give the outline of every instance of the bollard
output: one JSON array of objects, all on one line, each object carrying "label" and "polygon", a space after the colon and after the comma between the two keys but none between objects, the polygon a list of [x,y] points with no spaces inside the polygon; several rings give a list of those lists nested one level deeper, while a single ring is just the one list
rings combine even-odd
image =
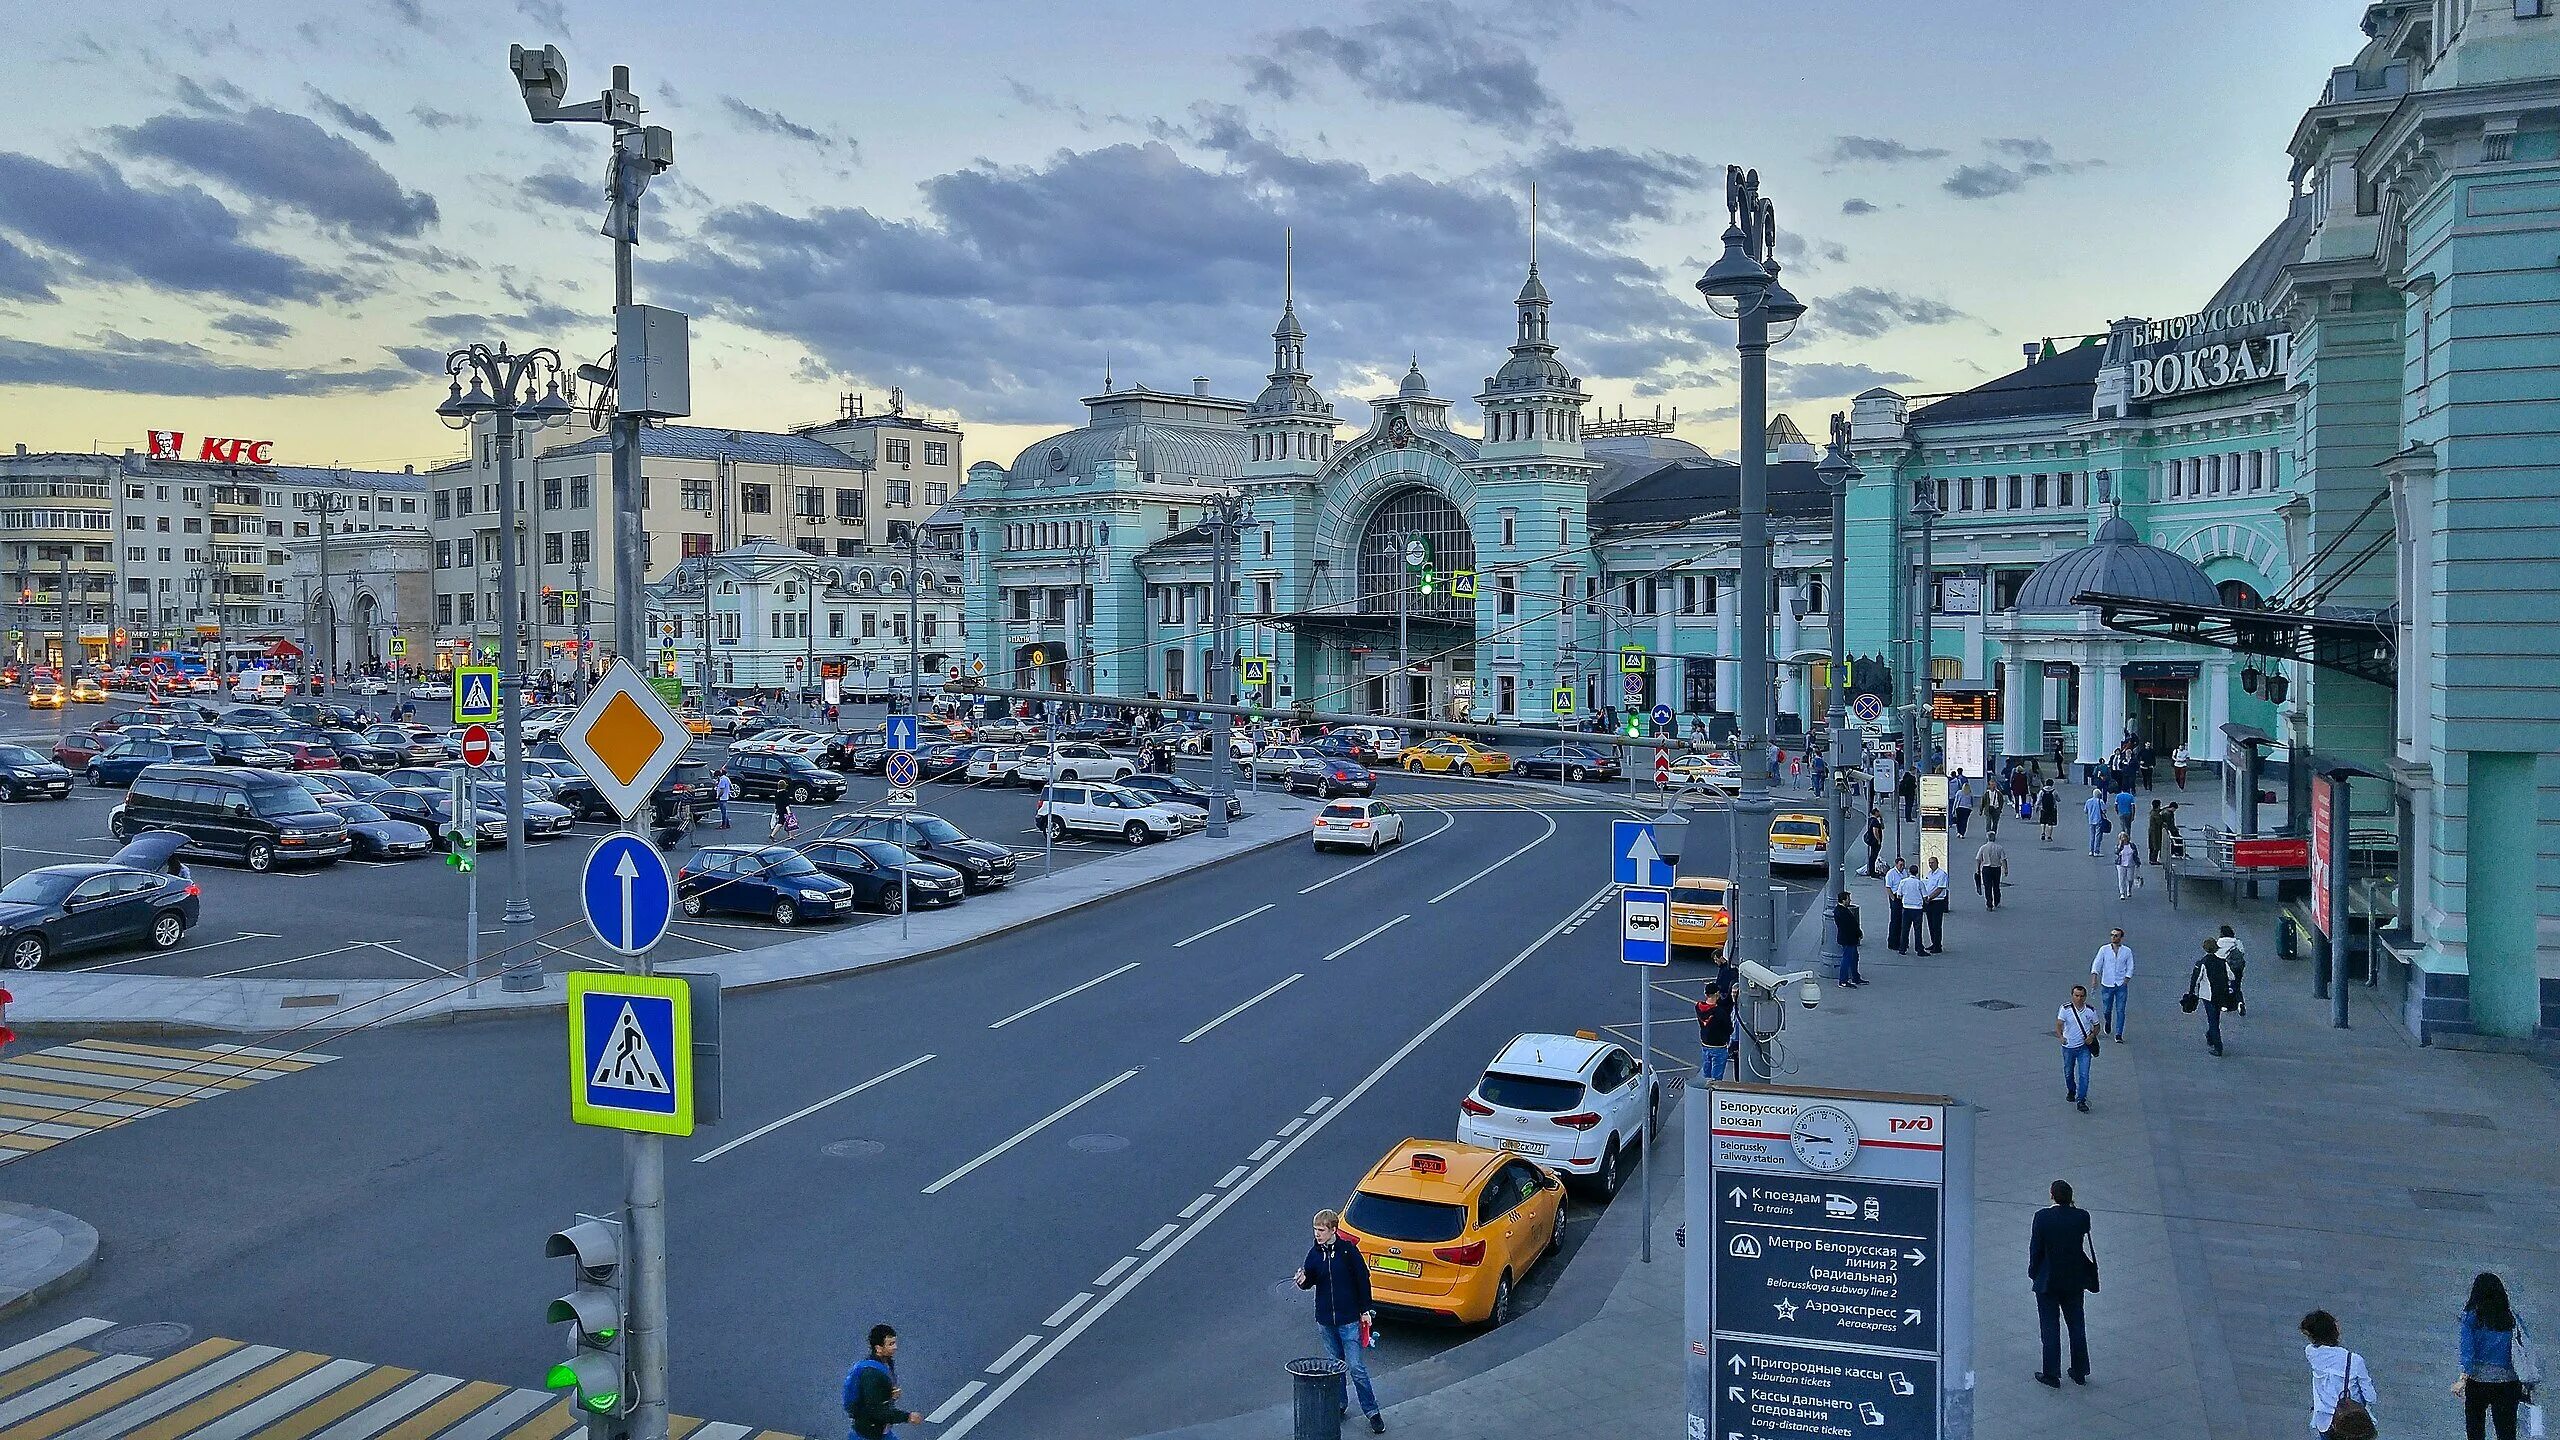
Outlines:
[{"label": "bollard", "polygon": [[1345,1376],[1348,1368],[1343,1361],[1326,1358],[1306,1358],[1289,1361],[1287,1368],[1292,1378],[1293,1406],[1293,1440],[1337,1440],[1347,1407]]}]

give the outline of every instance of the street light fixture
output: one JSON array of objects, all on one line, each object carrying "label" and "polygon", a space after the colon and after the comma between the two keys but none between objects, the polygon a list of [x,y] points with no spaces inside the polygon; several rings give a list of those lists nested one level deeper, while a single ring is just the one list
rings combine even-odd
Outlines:
[{"label": "street light fixture", "polygon": [[1921,538],[1918,572],[1918,597],[1915,609],[1914,711],[1911,732],[1917,740],[1909,762],[1916,774],[1925,774],[1933,770],[1934,738],[1933,691],[1934,615],[1937,596],[1934,572],[1934,525],[1942,513],[1937,497],[1937,480],[1924,474],[1915,478],[1911,514],[1919,521]]}]

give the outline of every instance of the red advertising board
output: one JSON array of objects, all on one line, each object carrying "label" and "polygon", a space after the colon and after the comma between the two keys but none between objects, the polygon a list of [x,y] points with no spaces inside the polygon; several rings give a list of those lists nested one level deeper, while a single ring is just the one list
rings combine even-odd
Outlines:
[{"label": "red advertising board", "polygon": [[2308,864],[2307,841],[2297,838],[2267,838],[2239,839],[2233,842],[2233,866],[2243,869],[2268,868],[2286,869],[2301,868]]},{"label": "red advertising board", "polygon": [[2308,858],[2310,873],[2313,920],[2326,935],[2333,924],[2330,893],[2331,827],[2334,784],[2327,776],[2316,776],[2312,781],[2308,841]]}]

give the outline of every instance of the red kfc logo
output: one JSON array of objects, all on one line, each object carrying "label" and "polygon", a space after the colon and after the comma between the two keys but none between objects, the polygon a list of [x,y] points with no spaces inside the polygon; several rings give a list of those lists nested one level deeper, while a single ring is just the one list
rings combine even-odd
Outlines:
[{"label": "red kfc logo", "polygon": [[176,460],[182,458],[183,432],[152,430],[147,432],[148,446],[148,458],[156,460]]},{"label": "red kfc logo", "polygon": [[[263,465],[272,463],[272,441],[216,437],[205,437],[200,441],[195,460],[228,464],[245,463]],[[150,459],[175,461],[185,459],[183,431],[147,431]]]}]

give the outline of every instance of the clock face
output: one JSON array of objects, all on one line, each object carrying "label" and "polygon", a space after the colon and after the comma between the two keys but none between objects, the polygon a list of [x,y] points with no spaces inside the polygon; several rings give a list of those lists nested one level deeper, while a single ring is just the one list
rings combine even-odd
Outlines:
[{"label": "clock face", "polygon": [[1812,1104],[1799,1109],[1790,1132],[1791,1145],[1800,1161],[1817,1173],[1829,1174],[1843,1171],[1853,1163],[1860,1145],[1859,1135],[1853,1119],[1840,1108],[1823,1104]]},{"label": "clock face", "polygon": [[1408,566],[1418,568],[1428,564],[1429,552],[1425,542],[1418,537],[1409,540],[1406,549],[1406,558]]}]

